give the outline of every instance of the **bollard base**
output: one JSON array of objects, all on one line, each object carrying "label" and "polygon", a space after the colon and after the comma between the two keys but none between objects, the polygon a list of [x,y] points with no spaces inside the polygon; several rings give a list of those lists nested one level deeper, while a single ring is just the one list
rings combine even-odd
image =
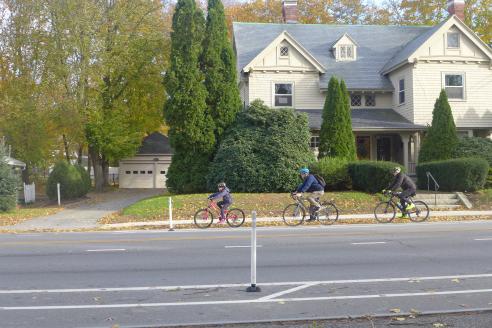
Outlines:
[{"label": "bollard base", "polygon": [[169,231],[176,231],[172,228],[171,228],[169,229],[167,230]]},{"label": "bollard base", "polygon": [[252,286],[248,287],[246,291],[249,292],[261,292],[261,288],[255,285],[250,285]]}]

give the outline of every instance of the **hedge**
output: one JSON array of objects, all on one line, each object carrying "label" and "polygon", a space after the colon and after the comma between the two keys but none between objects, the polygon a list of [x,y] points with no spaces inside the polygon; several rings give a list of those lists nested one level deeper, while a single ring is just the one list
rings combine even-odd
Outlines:
[{"label": "hedge", "polygon": [[70,165],[65,161],[60,161],[55,166],[49,176],[47,184],[47,195],[51,200],[57,199],[57,183],[60,183],[60,191],[62,199],[71,199],[81,197],[87,194],[90,188],[90,178],[86,170],[79,166]]},{"label": "hedge", "polygon": [[484,158],[492,167],[492,140],[490,139],[479,137],[464,137],[460,138],[457,146],[453,153],[453,158]]},{"label": "hedge", "polygon": [[352,181],[352,186],[354,190],[360,190],[374,193],[386,188],[390,184],[393,179],[391,172],[392,169],[396,167],[401,167],[404,173],[405,169],[401,164],[393,162],[373,161],[364,160],[362,161],[356,161],[348,164],[348,171]]},{"label": "hedge", "polygon": [[349,190],[351,186],[351,179],[348,170],[348,166],[349,162],[347,159],[338,157],[331,158],[329,157],[324,157],[317,162],[311,165],[310,170],[311,168],[312,173],[318,174],[323,177],[326,183],[326,190]]},{"label": "hedge", "polygon": [[489,167],[489,169],[487,179],[485,186],[485,188],[492,188],[492,167]]},{"label": "hedge", "polygon": [[489,165],[486,160],[479,158],[463,158],[459,159],[455,159],[442,161],[438,161],[419,164],[417,168],[418,187],[422,189],[427,189],[427,179],[426,172],[430,172],[436,180],[440,187],[440,191],[475,191],[483,188],[486,182],[489,169]]}]

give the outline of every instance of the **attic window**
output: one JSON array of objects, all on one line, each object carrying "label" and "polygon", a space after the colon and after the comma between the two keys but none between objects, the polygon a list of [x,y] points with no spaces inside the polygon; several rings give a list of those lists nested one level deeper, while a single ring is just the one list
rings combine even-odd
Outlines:
[{"label": "attic window", "polygon": [[340,45],[339,48],[339,60],[353,60],[354,58],[354,46],[352,45]]},{"label": "attic window", "polygon": [[460,48],[460,34],[456,32],[451,32],[447,33],[447,47],[449,48],[456,49]]},{"label": "attic window", "polygon": [[280,56],[283,57],[287,57],[289,54],[289,48],[286,46],[282,46],[280,49]]}]

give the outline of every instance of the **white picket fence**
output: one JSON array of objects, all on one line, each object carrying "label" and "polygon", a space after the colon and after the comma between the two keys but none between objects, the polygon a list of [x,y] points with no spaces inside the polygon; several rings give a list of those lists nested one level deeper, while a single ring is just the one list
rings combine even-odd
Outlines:
[{"label": "white picket fence", "polygon": [[35,202],[35,183],[28,185],[24,183],[24,200],[26,204]]}]

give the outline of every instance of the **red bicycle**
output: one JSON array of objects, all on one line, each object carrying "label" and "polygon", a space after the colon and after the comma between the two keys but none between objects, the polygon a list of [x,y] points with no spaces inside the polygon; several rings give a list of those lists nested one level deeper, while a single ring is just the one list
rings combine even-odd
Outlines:
[{"label": "red bicycle", "polygon": [[[194,222],[196,226],[203,229],[207,228],[211,226],[214,220],[214,215],[220,218],[221,214],[219,213],[221,212],[220,208],[214,201],[210,201],[207,208],[201,209],[196,212],[194,216]],[[237,208],[232,208],[224,211],[226,217],[226,221],[229,226],[234,228],[239,227],[244,223],[245,219],[245,214],[241,209]]]}]

